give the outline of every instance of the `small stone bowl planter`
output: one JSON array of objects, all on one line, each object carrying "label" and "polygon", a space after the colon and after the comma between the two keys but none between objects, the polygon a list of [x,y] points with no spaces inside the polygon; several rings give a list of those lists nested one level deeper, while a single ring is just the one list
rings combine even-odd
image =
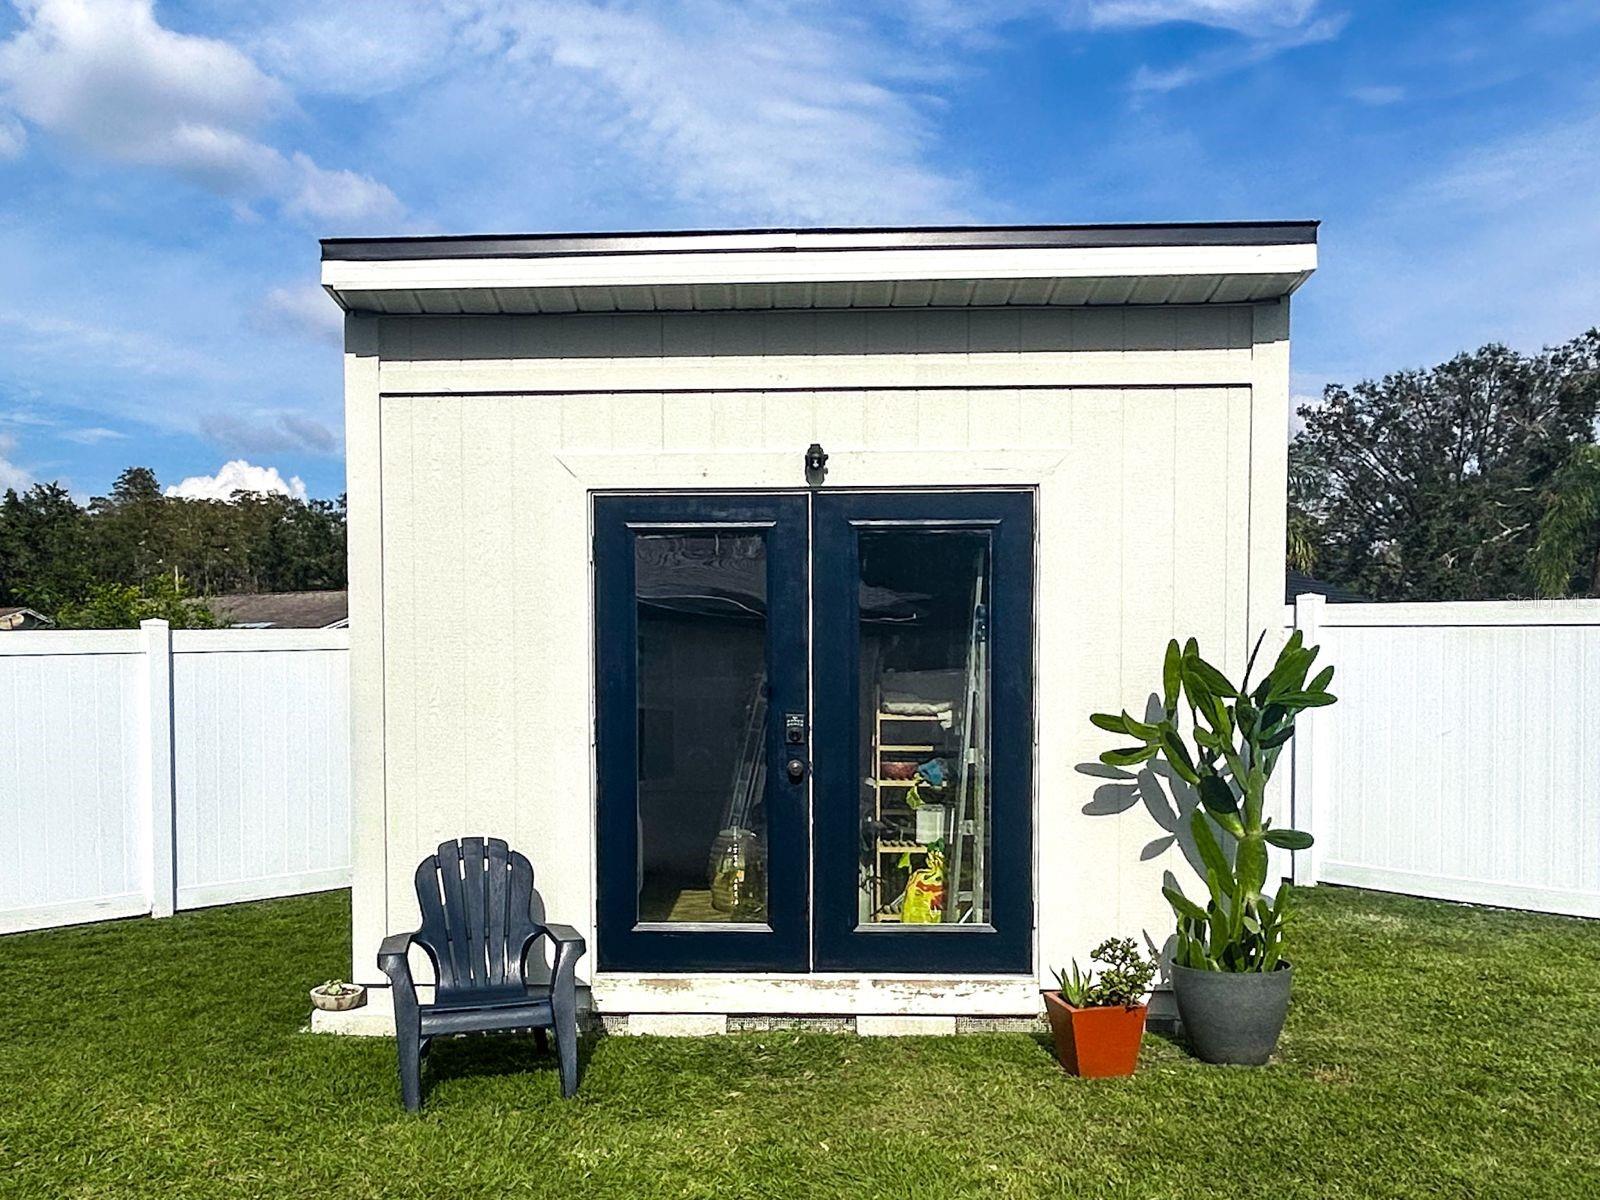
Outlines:
[{"label": "small stone bowl planter", "polygon": [[365,1004],[366,990],[364,986],[331,980],[310,990],[310,997],[313,1004],[317,1009],[332,1012],[346,1011]]}]

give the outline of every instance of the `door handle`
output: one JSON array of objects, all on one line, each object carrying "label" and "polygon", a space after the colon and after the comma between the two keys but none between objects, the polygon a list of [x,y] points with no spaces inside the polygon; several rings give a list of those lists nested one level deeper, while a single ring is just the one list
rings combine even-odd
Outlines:
[{"label": "door handle", "polygon": [[791,757],[786,764],[786,772],[790,783],[799,783],[805,778],[807,767],[805,761],[798,757]]}]

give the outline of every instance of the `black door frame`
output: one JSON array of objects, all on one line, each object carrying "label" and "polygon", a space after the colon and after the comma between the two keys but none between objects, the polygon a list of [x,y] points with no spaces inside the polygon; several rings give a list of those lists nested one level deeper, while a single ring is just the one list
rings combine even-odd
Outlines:
[{"label": "black door frame", "polygon": [[[832,491],[595,493],[593,497],[596,665],[598,966],[601,971],[705,972],[722,971],[1031,974],[1033,967],[1034,490],[953,488]],[[637,795],[637,609],[631,539],[635,530],[716,528],[766,534],[769,713],[806,711],[811,735],[798,754],[812,769],[797,783],[782,769],[797,747],[785,744],[781,720],[769,720],[768,737],[768,925],[643,925],[637,923],[637,806],[617,799]],[[991,850],[991,922],[986,925],[857,927],[860,766],[858,528],[882,523],[991,529]]]}]

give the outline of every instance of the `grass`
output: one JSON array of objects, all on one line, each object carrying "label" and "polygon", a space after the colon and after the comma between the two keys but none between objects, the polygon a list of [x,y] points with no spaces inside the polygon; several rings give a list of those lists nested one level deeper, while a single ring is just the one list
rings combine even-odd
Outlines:
[{"label": "grass", "polygon": [[1278,1060],[1264,1070],[1209,1068],[1164,1039],[1147,1036],[1137,1077],[1121,1082],[1066,1078],[1039,1039],[1024,1034],[876,1041],[826,1034],[750,1034],[709,1040],[603,1039],[592,1044],[580,1098],[560,1101],[552,1062],[523,1039],[473,1039],[439,1044],[424,1116],[409,1118],[397,1105],[391,1042],[303,1035],[307,986],[341,973],[347,960],[347,897],[339,893],[0,939],[0,1195],[7,1197],[588,1197],[1226,1197],[1230,1198],[1600,1196],[1600,924],[1330,889],[1305,894],[1295,1001]]}]

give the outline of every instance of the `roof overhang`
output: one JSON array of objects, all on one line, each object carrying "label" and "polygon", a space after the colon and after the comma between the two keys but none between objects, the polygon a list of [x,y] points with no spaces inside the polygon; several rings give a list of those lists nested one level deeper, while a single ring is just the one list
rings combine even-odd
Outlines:
[{"label": "roof overhang", "polygon": [[1183,304],[1236,304],[1275,299],[1292,293],[1316,269],[1316,222],[755,231],[323,240],[322,285],[348,311],[391,314],[529,313]]}]

